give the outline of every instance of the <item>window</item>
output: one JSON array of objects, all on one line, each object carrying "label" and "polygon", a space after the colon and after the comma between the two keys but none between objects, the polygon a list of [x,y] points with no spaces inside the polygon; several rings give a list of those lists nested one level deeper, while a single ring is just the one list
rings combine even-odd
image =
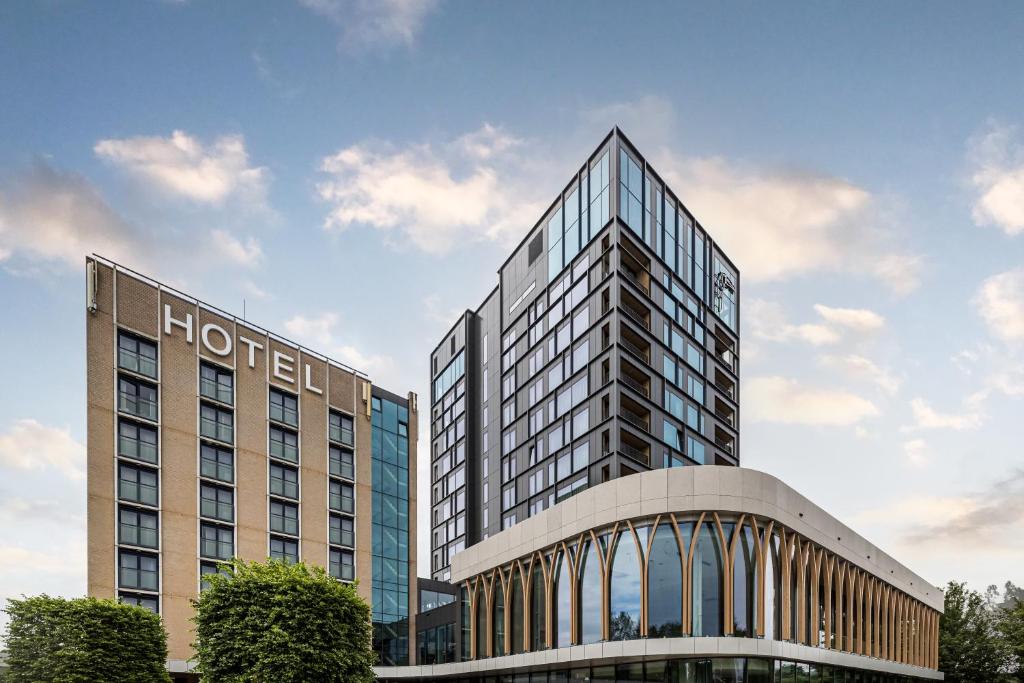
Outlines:
[{"label": "window", "polygon": [[330,483],[330,509],[348,513],[354,513],[354,491],[352,485],[332,480]]},{"label": "window", "polygon": [[219,569],[217,564],[212,562],[200,562],[200,591],[206,590],[209,586],[209,582],[205,577],[218,573]]},{"label": "window", "polygon": [[271,463],[269,469],[269,490],[271,494],[293,499],[298,499],[298,472],[293,468]]},{"label": "window", "polygon": [[602,636],[601,631],[602,618],[601,611],[603,591],[602,587],[601,570],[598,557],[601,550],[590,541],[586,541],[583,546],[582,555],[582,564],[580,570],[580,579],[578,584],[577,617],[577,622],[581,639],[579,644],[587,644],[599,642]]},{"label": "window", "polygon": [[154,591],[158,591],[158,561],[156,556],[131,551],[121,550],[119,554],[119,586],[123,588]]},{"label": "window", "polygon": [[233,443],[233,415],[230,411],[208,404],[203,403],[200,407],[200,435],[227,443]]},{"label": "window", "polygon": [[200,488],[200,515],[206,517],[230,523],[234,521],[233,508],[233,490],[204,484]]},{"label": "window", "polygon": [[270,500],[270,531],[275,532],[293,535],[298,535],[298,509],[296,505]]},{"label": "window", "polygon": [[158,519],[156,514],[151,512],[126,508],[120,508],[119,513],[119,543],[151,548],[158,548]]},{"label": "window", "polygon": [[298,462],[298,437],[296,433],[273,426],[269,428],[270,454],[271,456],[286,460],[290,462]]},{"label": "window", "polygon": [[233,453],[229,450],[219,448],[204,442],[201,446],[200,461],[200,472],[201,476],[230,483],[233,481]]},{"label": "window", "polygon": [[333,446],[329,447],[329,470],[331,475],[345,478],[350,480],[354,479],[354,466],[353,453]]},{"label": "window", "polygon": [[539,232],[529,244],[528,257],[528,265],[532,265],[537,258],[543,253],[543,233]]},{"label": "window", "polygon": [[200,395],[229,405],[233,403],[233,376],[232,372],[204,362],[200,367]]},{"label": "window", "polygon": [[153,506],[158,506],[158,495],[157,472],[124,464],[119,464],[119,498],[123,500]]},{"label": "window", "polygon": [[333,412],[329,414],[329,438],[334,441],[350,446],[354,446],[354,434],[353,421],[352,417]]},{"label": "window", "polygon": [[124,604],[142,607],[149,610],[154,613],[159,613],[158,604],[158,600],[155,596],[135,594],[125,593],[119,593],[118,597],[120,602]]},{"label": "window", "polygon": [[271,536],[270,541],[270,558],[280,560],[290,564],[298,562],[298,543],[295,541]]},{"label": "window", "polygon": [[142,418],[155,421],[158,419],[158,412],[157,391],[156,387],[143,382],[123,377],[119,377],[118,410]]},{"label": "window", "polygon": [[640,637],[640,616],[641,606],[640,601],[642,577],[639,555],[633,532],[627,529],[618,533],[610,570],[611,576],[609,593],[610,611],[610,640],[632,640]]},{"label": "window", "polygon": [[157,348],[155,343],[121,332],[118,341],[118,367],[153,378],[157,378]]},{"label": "window", "polygon": [[[662,522],[656,529],[651,547],[648,562],[648,594],[658,596],[658,600],[649,600],[648,637],[674,637],[682,635],[682,561],[675,533],[669,524]],[[680,530],[683,534],[684,542],[688,545],[690,531],[688,525],[683,525]]]},{"label": "window", "polygon": [[350,581],[354,579],[354,557],[351,551],[344,550],[330,549],[329,569],[331,576],[346,581]]},{"label": "window", "polygon": [[270,393],[270,409],[269,413],[270,419],[292,426],[298,426],[298,409],[296,397],[271,388]]},{"label": "window", "polygon": [[352,547],[354,546],[354,522],[352,518],[332,514],[330,517],[330,543]]},{"label": "window", "polygon": [[122,456],[132,458],[154,464],[158,462],[158,442],[156,429],[126,420],[120,420],[119,425],[118,453]]},{"label": "window", "polygon": [[202,522],[200,526],[200,539],[201,545],[200,556],[218,560],[229,560],[233,555],[233,530],[229,527],[222,527]]}]

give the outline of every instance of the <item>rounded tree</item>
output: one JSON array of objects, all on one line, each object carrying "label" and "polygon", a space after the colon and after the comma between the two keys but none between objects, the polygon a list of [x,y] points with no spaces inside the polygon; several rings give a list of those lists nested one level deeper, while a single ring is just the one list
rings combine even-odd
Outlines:
[{"label": "rounded tree", "polygon": [[207,586],[195,602],[196,654],[197,669],[203,680],[212,683],[240,683],[250,681],[273,681],[284,683],[308,681],[339,682],[373,682],[370,608],[352,586],[334,579],[322,568],[273,560],[263,563],[235,560],[222,565],[219,573],[206,576]]},{"label": "rounded tree", "polygon": [[170,679],[165,667],[167,655],[166,633],[159,616],[143,608],[95,598],[64,599],[42,596],[8,600],[5,611],[10,617],[6,642],[9,670],[4,680],[8,683],[82,683],[94,681],[108,681],[112,683],[168,683]]}]

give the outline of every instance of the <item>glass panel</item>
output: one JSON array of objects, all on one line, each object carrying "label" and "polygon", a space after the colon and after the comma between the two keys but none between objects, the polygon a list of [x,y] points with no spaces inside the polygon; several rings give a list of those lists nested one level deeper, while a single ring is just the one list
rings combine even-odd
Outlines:
[{"label": "glass panel", "polygon": [[722,568],[720,544],[717,531],[713,522],[705,519],[700,529],[695,548],[692,571],[693,636],[722,636]]},{"label": "glass panel", "polygon": [[609,628],[609,636],[611,640],[635,639],[640,637],[641,588],[642,579],[641,575],[640,558],[632,532],[628,529],[619,532],[611,566]]},{"label": "glass panel", "polygon": [[601,626],[603,610],[602,599],[603,592],[602,587],[600,561],[598,555],[599,551],[589,539],[584,545],[580,574],[578,601],[578,620],[580,631],[581,644],[586,644],[598,642],[602,639],[602,630]]},{"label": "glass panel", "polygon": [[671,524],[662,522],[657,528],[651,548],[648,563],[649,603],[648,637],[673,637],[682,635],[682,562],[676,537]]},{"label": "glass panel", "polygon": [[513,571],[510,583],[510,599],[509,603],[511,627],[510,654],[518,654],[524,652],[524,594],[519,571]]},{"label": "glass panel", "polygon": [[569,558],[563,553],[559,553],[555,573],[556,580],[553,604],[554,613],[552,617],[552,622],[555,627],[554,640],[554,647],[565,647],[572,644],[571,621],[571,571]]},{"label": "glass panel", "polygon": [[533,568],[531,594],[531,651],[538,651],[546,648],[546,620],[545,615],[546,595],[544,578],[541,566],[538,561]]}]

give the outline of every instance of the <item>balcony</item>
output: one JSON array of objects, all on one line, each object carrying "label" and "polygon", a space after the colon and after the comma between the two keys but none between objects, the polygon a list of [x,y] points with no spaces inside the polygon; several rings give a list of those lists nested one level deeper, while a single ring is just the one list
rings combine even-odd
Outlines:
[{"label": "balcony", "polygon": [[730,378],[726,377],[724,373],[720,372],[716,369],[714,373],[713,383],[723,394],[734,401],[736,401],[736,384]]},{"label": "balcony", "polygon": [[650,275],[646,267],[635,257],[627,250],[622,250],[620,257],[620,273],[648,296],[650,296]]},{"label": "balcony", "polygon": [[650,308],[643,303],[630,293],[624,287],[620,291],[620,305],[624,312],[634,321],[646,329],[650,330]]},{"label": "balcony", "polygon": [[734,454],[735,440],[733,436],[717,425],[715,425],[713,440],[717,447],[730,455]]},{"label": "balcony", "polygon": [[716,395],[713,401],[713,411],[716,417],[731,427],[736,428],[735,409],[725,401],[721,399]]},{"label": "balcony", "polygon": [[636,367],[624,359],[620,359],[620,371],[619,380],[626,386],[645,397],[650,397],[649,386],[650,381],[648,375],[642,370]]},{"label": "balcony", "polygon": [[649,466],[650,464],[650,445],[641,439],[624,430],[620,430],[619,446],[618,451],[634,460]]},{"label": "balcony", "polygon": [[619,415],[622,419],[645,432],[650,432],[650,411],[639,403],[629,398],[625,394],[620,397]]},{"label": "balcony", "polygon": [[623,348],[641,360],[646,364],[650,364],[650,343],[638,335],[633,333],[631,329],[625,326],[620,326],[619,341]]}]

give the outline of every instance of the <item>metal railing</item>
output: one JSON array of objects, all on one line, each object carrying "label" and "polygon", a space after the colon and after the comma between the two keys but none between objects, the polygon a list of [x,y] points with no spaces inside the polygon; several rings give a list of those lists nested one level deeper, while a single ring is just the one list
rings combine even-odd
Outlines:
[{"label": "metal railing", "polygon": [[620,337],[620,344],[626,349],[635,355],[641,358],[646,362],[649,362],[648,350],[647,352],[623,337]]},{"label": "metal railing", "polygon": [[646,384],[641,382],[640,381],[625,373],[621,373],[619,377],[624,384],[632,389],[645,396],[649,396],[649,390]]},{"label": "metal railing", "polygon": [[620,408],[620,414],[622,418],[646,432],[649,432],[648,420],[626,408]]},{"label": "metal railing", "polygon": [[624,301],[622,300],[621,305],[624,311],[632,318],[646,329],[650,330],[650,325],[646,318],[649,314],[649,311],[645,313],[638,310]]},{"label": "metal railing", "polygon": [[639,449],[624,443],[620,443],[619,450],[624,454],[633,459],[645,464],[649,464],[649,455],[643,451]]}]

